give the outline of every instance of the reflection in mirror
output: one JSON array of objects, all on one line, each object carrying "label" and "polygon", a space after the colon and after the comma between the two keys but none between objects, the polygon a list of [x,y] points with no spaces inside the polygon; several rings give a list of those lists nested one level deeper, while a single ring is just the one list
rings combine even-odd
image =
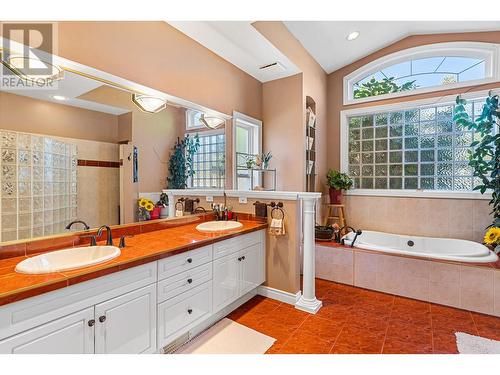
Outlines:
[{"label": "reflection in mirror", "polygon": [[[167,183],[169,161],[174,145],[188,133],[199,134],[200,147],[193,158],[194,176],[188,180],[188,187],[225,188],[225,132],[224,125],[215,130],[209,129],[200,122],[201,112],[168,104],[162,109],[155,102],[157,113],[149,113],[146,106],[152,103],[142,102],[141,109],[132,99],[133,93],[81,75],[66,71],[56,90],[52,89],[2,89],[0,93],[0,217],[0,242],[26,239],[63,233],[70,222],[80,220],[94,228],[104,224],[111,225],[130,223],[138,220],[137,211],[137,199],[143,195],[156,202]],[[72,230],[84,230],[83,223],[74,223]],[[134,174],[134,149],[137,156],[137,170]]]}]

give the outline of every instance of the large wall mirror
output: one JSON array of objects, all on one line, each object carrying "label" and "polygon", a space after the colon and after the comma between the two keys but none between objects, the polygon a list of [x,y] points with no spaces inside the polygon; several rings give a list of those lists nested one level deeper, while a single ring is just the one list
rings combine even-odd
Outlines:
[{"label": "large wall mirror", "polygon": [[[190,188],[225,188],[226,152],[225,123],[228,117],[215,117],[200,110],[170,103],[159,102],[117,85],[72,71],[65,71],[63,78],[57,81],[57,89],[29,89],[2,87],[0,93],[0,214],[0,242],[12,241],[56,235],[67,232],[66,225],[75,220],[82,220],[92,228],[105,224],[110,225],[131,223],[137,221],[137,198],[145,194],[154,199],[167,187],[168,163],[174,144],[190,133],[198,134],[200,145],[192,163],[197,173],[188,181]],[[72,230],[82,230],[83,226],[76,224]]]}]

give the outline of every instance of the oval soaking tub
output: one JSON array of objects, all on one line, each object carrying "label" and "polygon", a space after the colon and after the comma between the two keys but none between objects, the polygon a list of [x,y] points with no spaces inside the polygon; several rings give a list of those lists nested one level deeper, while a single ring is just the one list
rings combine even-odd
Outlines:
[{"label": "oval soaking tub", "polygon": [[[497,262],[498,256],[482,244],[468,240],[401,235],[372,231],[364,231],[355,240],[354,247],[362,249],[384,252],[384,253],[397,254],[452,261],[474,263],[482,263]],[[350,246],[356,233],[351,232],[343,237],[345,245]]]}]

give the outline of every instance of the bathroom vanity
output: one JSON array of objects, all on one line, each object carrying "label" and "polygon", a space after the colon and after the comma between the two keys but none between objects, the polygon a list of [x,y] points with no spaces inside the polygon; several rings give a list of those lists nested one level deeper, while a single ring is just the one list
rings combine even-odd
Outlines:
[{"label": "bathroom vanity", "polygon": [[215,322],[255,295],[258,286],[265,281],[265,229],[259,229],[216,239],[211,244],[186,251],[176,251],[175,255],[157,254],[158,259],[116,272],[115,268],[103,269],[103,276],[80,282],[29,298],[0,306],[0,353],[19,353],[30,354],[53,353],[63,354],[104,353],[126,353],[131,354],[167,352],[171,351]]}]

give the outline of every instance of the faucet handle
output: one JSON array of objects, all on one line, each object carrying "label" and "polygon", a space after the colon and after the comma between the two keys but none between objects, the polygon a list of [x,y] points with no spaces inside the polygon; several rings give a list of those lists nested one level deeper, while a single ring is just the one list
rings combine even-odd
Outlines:
[{"label": "faucet handle", "polygon": [[94,235],[86,235],[79,237],[82,238],[90,238],[90,246],[97,246],[96,236]]},{"label": "faucet handle", "polygon": [[119,244],[119,248],[121,249],[126,247],[125,237],[126,238],[131,238],[135,236],[133,235],[122,235],[120,238]]}]

